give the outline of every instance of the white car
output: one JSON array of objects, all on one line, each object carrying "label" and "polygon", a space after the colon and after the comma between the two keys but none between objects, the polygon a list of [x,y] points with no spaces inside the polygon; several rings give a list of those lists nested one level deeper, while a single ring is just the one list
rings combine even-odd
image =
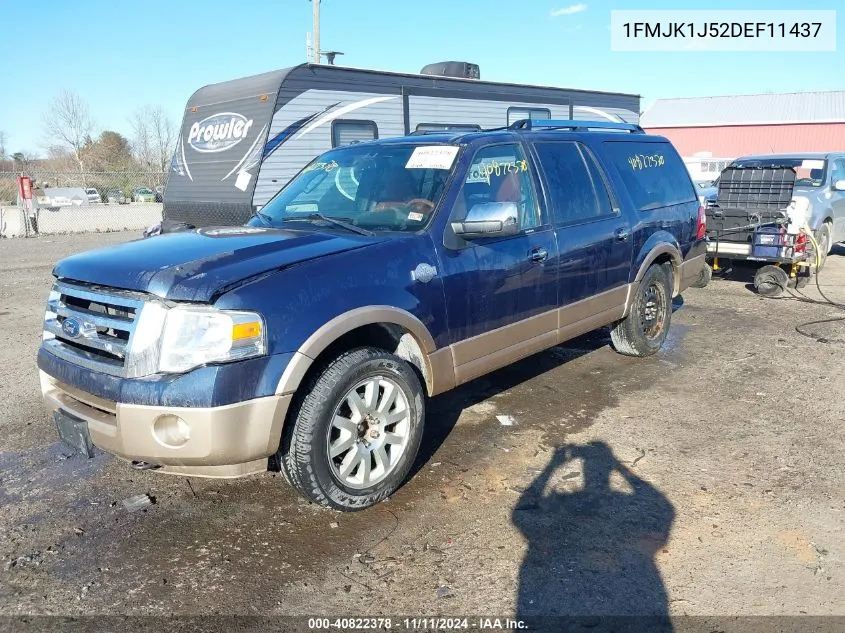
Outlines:
[{"label": "white car", "polygon": [[99,191],[95,188],[86,188],[85,192],[87,196],[89,204],[101,203],[101,197]]},{"label": "white car", "polygon": [[38,198],[40,206],[51,208],[56,208],[72,206],[81,206],[89,203],[88,195],[85,189],[81,187],[56,187],[54,188],[43,188],[43,195]]}]

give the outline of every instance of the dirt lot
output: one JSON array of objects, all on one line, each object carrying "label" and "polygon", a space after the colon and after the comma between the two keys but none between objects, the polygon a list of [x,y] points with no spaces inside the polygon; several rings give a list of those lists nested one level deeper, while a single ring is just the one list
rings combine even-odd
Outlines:
[{"label": "dirt lot", "polygon": [[[428,614],[544,614],[845,615],[845,516],[843,322],[807,327],[828,341],[819,342],[796,333],[797,323],[840,315],[832,306],[760,298],[746,287],[747,277],[716,281],[705,289],[688,291],[676,303],[672,336],[661,354],[645,361],[615,355],[602,331],[524,361],[431,401],[423,453],[415,477],[390,500],[364,513],[339,514],[308,505],[272,473],[232,481],[192,480],[133,470],[110,456],[69,457],[41,409],[35,360],[52,263],[66,254],[135,237],[127,233],[0,241],[0,324],[5,335],[0,358],[0,614]],[[839,247],[821,276],[830,297],[845,301],[845,249]],[[129,514],[121,500],[141,492],[154,496],[155,506]],[[517,424],[503,427],[496,415],[512,415]]]}]

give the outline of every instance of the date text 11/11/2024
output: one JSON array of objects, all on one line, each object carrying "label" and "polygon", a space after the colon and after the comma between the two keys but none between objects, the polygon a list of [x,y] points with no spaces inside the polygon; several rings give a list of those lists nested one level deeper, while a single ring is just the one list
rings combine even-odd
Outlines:
[{"label": "date text 11/11/2024", "polygon": [[528,624],[522,620],[506,618],[463,618],[433,617],[387,618],[346,617],[342,618],[308,618],[308,628],[312,630],[402,630],[414,631],[443,630],[465,630],[484,631],[507,630],[523,630],[528,628]]},{"label": "date text 11/11/2024", "polygon": [[821,22],[786,23],[746,22],[705,22],[698,24],[691,22],[632,22],[625,22],[623,26],[626,38],[785,38],[789,37],[800,38],[817,38],[822,26]]}]

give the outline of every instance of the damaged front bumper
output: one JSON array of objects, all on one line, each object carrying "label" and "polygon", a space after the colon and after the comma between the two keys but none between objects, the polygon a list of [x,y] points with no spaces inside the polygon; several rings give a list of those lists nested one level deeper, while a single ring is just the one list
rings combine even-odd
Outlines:
[{"label": "damaged front bumper", "polygon": [[267,458],[278,451],[282,428],[292,395],[274,395],[213,407],[148,406],[113,402],[65,384],[41,370],[40,377],[43,400],[51,416],[56,412],[83,422],[94,446],[127,460],[140,461],[161,465],[161,472],[202,477],[233,478],[267,470]]}]

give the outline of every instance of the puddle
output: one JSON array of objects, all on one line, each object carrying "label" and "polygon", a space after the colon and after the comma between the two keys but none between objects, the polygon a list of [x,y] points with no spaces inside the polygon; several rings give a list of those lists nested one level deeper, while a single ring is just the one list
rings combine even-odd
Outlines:
[{"label": "puddle", "polygon": [[11,498],[33,501],[54,495],[79,486],[80,482],[91,477],[113,458],[102,452],[90,459],[73,453],[73,449],[60,442],[24,451],[0,453],[0,481],[2,485],[0,493]]}]

